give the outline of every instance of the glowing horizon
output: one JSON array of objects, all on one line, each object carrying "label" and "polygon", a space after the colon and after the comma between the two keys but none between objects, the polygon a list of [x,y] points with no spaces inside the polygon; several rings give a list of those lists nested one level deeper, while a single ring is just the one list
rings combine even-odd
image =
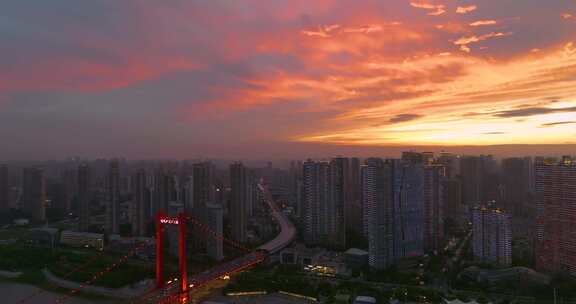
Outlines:
[{"label": "glowing horizon", "polygon": [[55,0],[48,4],[7,3],[0,13],[0,37],[3,41],[0,73],[0,136],[14,140],[2,155],[15,156],[44,152],[56,155],[81,153],[110,154],[113,147],[121,153],[156,155],[203,153],[207,154],[253,147],[266,154],[280,144],[297,148],[312,145],[372,147],[393,146],[473,146],[515,144],[576,144],[576,3],[563,1],[515,0],[457,1],[433,0],[355,1],[351,0],[281,1],[236,0],[143,2],[134,0],[81,3],[70,0]]}]

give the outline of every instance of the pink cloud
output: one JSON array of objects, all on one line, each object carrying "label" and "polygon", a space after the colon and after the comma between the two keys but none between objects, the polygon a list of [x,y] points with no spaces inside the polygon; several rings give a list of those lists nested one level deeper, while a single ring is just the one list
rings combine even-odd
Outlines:
[{"label": "pink cloud", "polygon": [[470,53],[471,49],[468,45],[486,40],[493,38],[509,36],[513,34],[512,32],[493,32],[486,34],[477,36],[477,35],[468,36],[462,37],[458,39],[453,42],[455,46],[456,45],[459,46],[461,50],[467,53]]},{"label": "pink cloud", "polygon": [[492,25],[496,25],[498,22],[495,20],[480,20],[473,22],[469,24],[470,26],[474,27],[485,26]]},{"label": "pink cloud", "polygon": [[477,6],[475,5],[469,5],[471,6],[467,6],[457,7],[456,12],[456,13],[461,14],[467,14],[471,12],[476,10],[477,8]]},{"label": "pink cloud", "polygon": [[435,4],[427,2],[410,2],[410,5],[413,7],[430,11],[427,15],[433,16],[437,16],[442,15],[446,13],[445,6],[446,5],[440,4]]}]

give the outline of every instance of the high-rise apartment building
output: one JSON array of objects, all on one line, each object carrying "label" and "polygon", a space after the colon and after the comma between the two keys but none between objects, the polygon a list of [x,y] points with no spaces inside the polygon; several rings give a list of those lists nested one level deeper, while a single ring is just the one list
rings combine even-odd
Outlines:
[{"label": "high-rise apartment building", "polygon": [[470,208],[479,204],[482,203],[482,191],[484,184],[483,163],[482,158],[475,156],[465,156],[460,159],[460,171],[462,179],[462,189],[463,201],[466,206]]},{"label": "high-rise apartment building", "polygon": [[79,231],[87,231],[90,225],[90,203],[91,199],[90,178],[90,167],[86,164],[81,164],[78,168],[77,186],[78,192],[78,227]]},{"label": "high-rise apartment building", "polygon": [[346,244],[346,230],[348,226],[345,215],[346,207],[351,203],[347,201],[348,196],[348,175],[349,161],[347,158],[339,157],[337,158],[333,158],[330,163],[330,179],[329,183],[330,197],[330,203],[328,206],[328,233],[330,242],[340,248],[344,248]]},{"label": "high-rise apartment building", "polygon": [[507,158],[502,160],[502,171],[504,190],[504,202],[503,206],[508,213],[516,216],[520,215],[526,211],[527,207],[532,206],[527,202],[532,198],[530,197],[531,191],[532,177],[533,168],[530,158]]},{"label": "high-rise apartment building", "polygon": [[113,234],[119,234],[120,230],[120,171],[119,164],[118,160],[114,160],[110,162],[109,170],[107,177],[107,193],[108,195],[106,213],[106,232]]},{"label": "high-rise apartment building", "polygon": [[346,201],[345,219],[347,227],[357,233],[361,234],[363,229],[362,226],[361,187],[360,164],[360,160],[357,158],[350,158],[347,174],[347,181],[346,186],[348,195]]},{"label": "high-rise apartment building", "polygon": [[0,165],[0,212],[6,212],[10,209],[9,194],[9,177],[8,166],[4,165]]},{"label": "high-rise apartment building", "polygon": [[152,214],[155,215],[159,212],[167,213],[169,210],[169,204],[171,200],[172,195],[174,191],[174,176],[164,170],[165,169],[161,167],[155,169],[154,173],[152,191]]},{"label": "high-rise apartment building", "polygon": [[[426,172],[424,165],[411,153],[409,158],[402,160],[383,160],[376,158],[367,159],[365,164],[362,168],[362,195],[364,234],[368,237],[369,249],[369,262],[371,267],[375,269],[383,269],[404,258],[424,255],[424,242],[427,235],[431,246],[439,242],[443,232],[439,226],[441,222],[441,211],[437,209],[442,207],[441,182],[442,173],[440,169],[430,169]],[[428,203],[429,213],[424,212]]]},{"label": "high-rise apartment building", "polygon": [[497,264],[501,266],[509,266],[511,263],[512,251],[511,242],[512,240],[510,222],[510,218],[503,210],[486,207],[475,207],[472,212],[473,236],[472,244],[474,257],[479,261]]},{"label": "high-rise apartment building", "polygon": [[238,242],[246,242],[247,240],[248,201],[249,197],[250,186],[248,169],[241,163],[235,163],[230,166],[231,195],[230,208],[230,218],[232,229],[232,238]]},{"label": "high-rise apartment building", "polygon": [[146,236],[146,230],[147,224],[153,217],[149,212],[149,191],[147,185],[147,177],[145,169],[139,169],[131,178],[132,185],[130,187],[132,191],[131,216],[131,220],[132,236]]},{"label": "high-rise apartment building", "polygon": [[[223,235],[223,211],[221,205],[211,203],[207,205],[207,225],[211,230],[219,235]],[[223,243],[222,239],[217,237],[211,237],[207,239],[207,253],[209,257],[216,261],[220,261],[224,258]]]},{"label": "high-rise apartment building", "polygon": [[45,204],[45,183],[43,170],[39,168],[25,168],[23,172],[22,194],[21,198],[22,202],[22,208],[25,214],[27,214],[34,221],[40,222],[45,221],[46,217]]},{"label": "high-rise apartment building", "polygon": [[368,238],[369,254],[369,266],[373,269],[378,270],[382,270],[392,265],[395,259],[394,254],[394,199],[392,170],[389,164],[378,158],[370,158],[365,161],[365,165],[361,169],[361,182],[363,219],[364,235]]},{"label": "high-rise apartment building", "polygon": [[309,160],[303,164],[303,195],[302,208],[304,228],[304,238],[306,243],[311,244],[324,244],[339,247],[345,247],[345,237],[346,225],[344,217],[345,199],[344,185],[345,183],[346,162],[341,158],[336,158],[329,162],[317,162]]},{"label": "high-rise apartment building", "polygon": [[555,272],[566,272],[572,275],[576,275],[576,186],[576,162],[564,157],[561,162],[552,162],[540,159],[536,164],[536,187],[538,208],[537,225],[536,263],[538,268]]},{"label": "high-rise apartment building", "polygon": [[442,183],[444,198],[444,217],[445,221],[450,221],[453,225],[452,229],[456,229],[463,226],[468,222],[468,218],[466,213],[466,209],[463,204],[462,197],[462,183],[460,179],[454,177],[445,179]]},{"label": "high-rise apartment building", "polygon": [[193,165],[192,192],[193,190],[192,199],[193,209],[200,210],[204,210],[208,204],[214,201],[215,192],[214,169],[212,163],[208,162],[203,162],[201,163],[197,163]]},{"label": "high-rise apartment building", "polygon": [[436,252],[442,249],[444,235],[444,222],[445,194],[443,184],[445,179],[446,169],[443,165],[426,165],[424,172],[424,250],[430,252]]},{"label": "high-rise apartment building", "polygon": [[410,257],[423,255],[424,251],[423,237],[424,227],[424,166],[420,163],[415,163],[397,160],[388,160],[392,167],[394,180],[394,207],[395,225],[394,242],[395,258],[401,258]]},{"label": "high-rise apartment building", "polygon": [[459,163],[459,158],[457,155],[447,152],[441,152],[439,156],[437,157],[436,162],[439,164],[443,165],[446,169],[446,177],[448,178],[452,178],[456,177],[459,173],[460,172]]}]

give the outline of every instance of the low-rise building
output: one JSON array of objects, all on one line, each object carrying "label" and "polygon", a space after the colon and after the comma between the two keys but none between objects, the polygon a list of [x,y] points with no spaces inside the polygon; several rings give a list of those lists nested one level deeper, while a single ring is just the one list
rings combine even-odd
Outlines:
[{"label": "low-rise building", "polygon": [[91,233],[68,231],[66,230],[61,232],[60,242],[61,244],[75,247],[79,247],[94,248],[100,251],[102,251],[104,247],[104,234]]},{"label": "low-rise building", "polygon": [[361,269],[365,267],[368,263],[368,259],[369,253],[366,251],[359,249],[355,248],[351,248],[344,253],[344,260],[347,266],[353,269]]},{"label": "low-rise building", "polygon": [[377,302],[375,298],[374,297],[364,296],[357,296],[354,301],[353,304],[376,304]]}]

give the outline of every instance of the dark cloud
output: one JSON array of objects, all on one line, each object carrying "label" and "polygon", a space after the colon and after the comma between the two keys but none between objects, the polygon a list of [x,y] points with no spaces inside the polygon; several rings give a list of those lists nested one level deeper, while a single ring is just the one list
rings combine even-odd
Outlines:
[{"label": "dark cloud", "polygon": [[503,111],[492,113],[493,117],[503,118],[520,117],[524,117],[541,115],[546,114],[557,113],[576,112],[576,107],[560,108],[533,107],[526,108],[511,110]]},{"label": "dark cloud", "polygon": [[576,124],[576,121],[562,121],[560,122],[555,122],[542,124],[540,127],[546,128],[544,127],[550,127],[559,125]]},{"label": "dark cloud", "polygon": [[503,135],[508,133],[505,132],[486,132],[481,134],[485,135]]},{"label": "dark cloud", "polygon": [[411,121],[412,121],[420,118],[424,116],[417,114],[399,114],[389,120],[390,123],[399,123]]}]

